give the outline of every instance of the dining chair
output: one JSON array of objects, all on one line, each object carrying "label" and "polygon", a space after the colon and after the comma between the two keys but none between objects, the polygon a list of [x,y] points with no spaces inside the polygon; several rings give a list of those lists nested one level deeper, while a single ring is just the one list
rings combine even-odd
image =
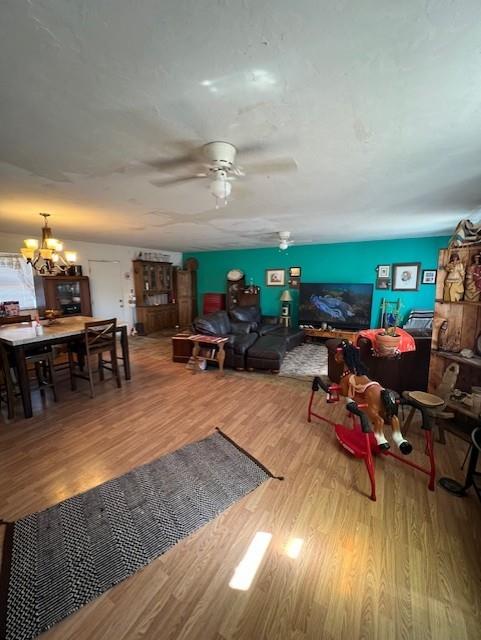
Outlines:
[{"label": "dining chair", "polygon": [[[15,418],[15,405],[16,399],[20,394],[15,374],[14,364],[2,343],[0,341],[0,409],[3,396],[7,406],[7,416],[9,420]],[[51,389],[54,401],[58,400],[52,350],[47,348],[42,352],[36,352],[25,356],[27,367],[32,364],[34,368],[27,371],[34,371],[39,390],[42,396],[45,397],[45,389]]]},{"label": "dining chair", "polygon": [[11,367],[7,351],[0,341],[0,408],[1,410],[2,399],[4,396],[7,407],[7,413],[8,419],[13,419],[15,415],[15,385],[11,373]]},{"label": "dining chair", "polygon": [[[81,378],[89,381],[91,399],[94,397],[94,391],[92,358],[97,355],[97,369],[100,380],[104,380],[104,370],[106,369],[112,372],[118,388],[122,387],[121,383],[116,346],[117,318],[107,320],[87,322],[85,324],[83,339],[81,343],[74,343],[70,346],[68,354],[72,390],[76,390],[76,378]],[[110,360],[104,360],[103,355],[110,352]],[[86,368],[86,375],[81,371]],[[74,359],[77,354],[77,360]]]}]

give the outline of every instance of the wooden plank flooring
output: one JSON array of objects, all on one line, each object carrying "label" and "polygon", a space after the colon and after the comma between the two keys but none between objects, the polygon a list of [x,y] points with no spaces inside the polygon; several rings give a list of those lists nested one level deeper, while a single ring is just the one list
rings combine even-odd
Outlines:
[{"label": "wooden plank flooring", "polygon": [[[331,429],[326,425],[305,422],[309,384],[268,375],[228,373],[221,379],[214,370],[194,375],[179,364],[171,363],[169,340],[132,339],[133,380],[118,390],[108,381],[97,386],[97,398],[90,400],[86,386],[73,394],[65,382],[61,387],[61,401],[43,410],[36,398],[35,418],[0,424],[0,517],[9,520],[42,509],[210,433],[217,425],[286,481],[270,480],[143,570],[43,635],[47,640],[134,639],[138,638],[196,640],[343,640],[347,639],[474,640],[481,636],[481,508],[474,496],[459,500],[438,489],[433,493],[427,492],[427,478],[392,460],[377,460],[378,502],[367,500],[368,480],[362,464],[341,452]],[[235,591],[227,585],[257,531],[270,532],[273,537],[249,591]],[[448,445],[436,447],[439,474],[464,478],[459,468],[466,451],[448,434]],[[303,544],[297,560],[287,556],[286,547],[292,538],[302,538]],[[342,416],[342,407],[331,405],[324,410]]]}]

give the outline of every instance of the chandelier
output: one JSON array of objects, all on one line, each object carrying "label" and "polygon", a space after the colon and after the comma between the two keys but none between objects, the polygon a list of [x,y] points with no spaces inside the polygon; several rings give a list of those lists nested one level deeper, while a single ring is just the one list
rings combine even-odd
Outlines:
[{"label": "chandelier", "polygon": [[32,267],[41,275],[58,275],[67,273],[68,269],[77,261],[77,253],[73,251],[64,251],[62,242],[52,237],[52,232],[48,224],[49,213],[39,213],[44,219],[44,225],[42,229],[42,239],[40,245],[37,239],[30,238],[24,240],[25,246],[20,249],[21,254]]}]

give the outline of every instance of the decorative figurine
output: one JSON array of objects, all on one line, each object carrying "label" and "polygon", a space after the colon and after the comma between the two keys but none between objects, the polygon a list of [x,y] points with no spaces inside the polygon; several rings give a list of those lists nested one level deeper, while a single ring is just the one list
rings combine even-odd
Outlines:
[{"label": "decorative figurine", "polygon": [[477,253],[472,256],[472,261],[468,268],[466,274],[465,283],[464,300],[471,302],[479,302],[481,294],[481,254]]},{"label": "decorative figurine", "polygon": [[444,290],[443,297],[445,302],[458,302],[462,300],[464,291],[465,268],[457,252],[453,252],[450,257],[448,264],[445,267],[447,274],[444,284]]}]

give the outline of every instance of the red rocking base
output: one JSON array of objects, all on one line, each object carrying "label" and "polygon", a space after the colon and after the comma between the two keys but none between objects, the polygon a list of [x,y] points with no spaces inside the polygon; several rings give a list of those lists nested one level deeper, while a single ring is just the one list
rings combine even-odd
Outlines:
[{"label": "red rocking base", "polygon": [[[308,410],[308,422],[311,422],[313,416],[334,427],[336,436],[341,446],[353,456],[364,460],[371,484],[371,492],[370,499],[376,501],[375,467],[373,457],[375,455],[383,455],[392,457],[405,464],[428,475],[429,479],[428,489],[434,492],[435,480],[435,466],[432,433],[429,429],[424,431],[425,437],[426,453],[429,459],[429,468],[422,467],[388,450],[381,450],[372,432],[366,433],[362,431],[359,421],[353,414],[349,413],[348,417],[352,419],[352,428],[335,423],[312,411],[312,407],[315,391],[311,392]],[[328,402],[334,401],[329,397]],[[334,388],[334,393],[338,390]]]}]

